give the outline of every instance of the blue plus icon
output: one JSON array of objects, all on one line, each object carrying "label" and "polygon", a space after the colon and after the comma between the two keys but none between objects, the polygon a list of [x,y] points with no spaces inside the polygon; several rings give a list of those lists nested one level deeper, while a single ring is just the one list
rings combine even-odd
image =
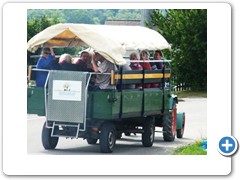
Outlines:
[{"label": "blue plus icon", "polygon": [[234,154],[238,148],[238,143],[236,139],[232,136],[225,136],[227,137],[223,137],[219,142],[218,146],[218,150],[222,155],[226,156],[230,156]]}]

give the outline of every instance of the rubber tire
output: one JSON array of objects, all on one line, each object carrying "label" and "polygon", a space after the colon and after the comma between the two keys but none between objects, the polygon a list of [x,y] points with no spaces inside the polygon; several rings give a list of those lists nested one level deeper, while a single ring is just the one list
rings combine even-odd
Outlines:
[{"label": "rubber tire", "polygon": [[177,138],[182,138],[184,133],[185,125],[185,114],[184,112],[183,117],[182,122],[183,120],[182,124],[182,128],[181,129],[177,129]]},{"label": "rubber tire", "polygon": [[164,141],[168,141],[170,142],[174,141],[176,133],[176,130],[173,131],[172,129],[173,121],[172,112],[169,112],[169,111],[165,113],[163,117],[163,137]]},{"label": "rubber tire", "polygon": [[[51,134],[52,128],[46,128],[46,122],[45,122],[42,129],[42,144],[44,148],[48,150],[55,149],[58,143],[59,137],[51,137]],[[59,127],[54,127],[57,128]]]},{"label": "rubber tire", "polygon": [[115,146],[116,140],[116,133],[114,124],[110,123],[107,123],[103,124],[101,128],[100,139],[100,151],[103,153],[112,153]]},{"label": "rubber tire", "polygon": [[145,147],[152,147],[155,137],[155,120],[153,118],[149,117],[147,118],[145,118],[144,121],[143,128],[144,132],[142,134],[142,145]]},{"label": "rubber tire", "polygon": [[98,139],[95,139],[91,137],[87,137],[86,139],[88,144],[95,145],[97,143]]}]

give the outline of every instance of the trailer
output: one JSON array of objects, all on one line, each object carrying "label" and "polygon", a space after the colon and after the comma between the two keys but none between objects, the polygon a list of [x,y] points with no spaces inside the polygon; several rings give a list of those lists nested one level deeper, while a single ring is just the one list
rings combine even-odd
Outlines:
[{"label": "trailer", "polygon": [[[90,25],[80,24],[57,24],[46,29],[35,36],[28,43],[28,50],[33,52],[42,47],[69,47],[86,45],[94,49],[98,52],[105,58],[113,63],[118,65],[119,69],[107,74],[111,77],[111,84],[116,88],[97,91],[89,91],[89,85],[91,78],[96,74],[91,72],[71,71],[47,70],[48,74],[44,87],[39,87],[28,85],[27,90],[27,108],[29,114],[36,114],[47,117],[42,129],[42,144],[45,149],[55,149],[60,137],[81,138],[86,139],[89,144],[96,144],[99,139],[100,151],[104,153],[109,153],[113,152],[117,139],[121,138],[123,133],[128,134],[135,133],[142,135],[142,144],[145,148],[153,146],[155,135],[155,127],[161,127],[164,141],[174,141],[175,137],[182,138],[184,133],[185,123],[185,113],[177,113],[177,109],[178,97],[171,92],[171,60],[159,60],[168,65],[161,69],[155,70],[123,70],[122,66],[127,62],[123,57],[127,50],[153,50],[170,48],[170,46],[164,38],[157,32],[144,27],[126,26]],[[28,80],[35,80],[38,69],[29,66]],[[125,87],[134,84],[142,84],[143,89],[130,89]],[[146,83],[158,83],[159,87],[149,88],[143,88]]]}]

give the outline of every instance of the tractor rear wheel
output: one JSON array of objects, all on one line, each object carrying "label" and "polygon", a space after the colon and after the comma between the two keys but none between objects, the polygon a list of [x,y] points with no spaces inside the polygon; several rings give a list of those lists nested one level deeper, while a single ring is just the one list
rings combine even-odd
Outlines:
[{"label": "tractor rear wheel", "polygon": [[144,132],[142,134],[142,143],[144,147],[151,147],[153,144],[155,136],[155,122],[154,118],[150,117],[146,118],[144,120],[143,128]]},{"label": "tractor rear wheel", "polygon": [[176,121],[177,117],[176,104],[173,109],[174,110],[168,111],[166,112],[163,117],[163,137],[164,141],[174,141],[176,133]]}]

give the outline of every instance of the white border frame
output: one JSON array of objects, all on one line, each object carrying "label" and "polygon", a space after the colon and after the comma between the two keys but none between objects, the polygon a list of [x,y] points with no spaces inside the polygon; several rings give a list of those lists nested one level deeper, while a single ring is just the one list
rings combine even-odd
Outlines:
[{"label": "white border frame", "polygon": [[[216,147],[220,139],[225,135],[231,134],[231,36],[231,6],[226,3],[119,3],[59,3],[20,3],[8,3],[3,6],[3,104],[3,172],[8,175],[228,175],[231,171],[231,158],[224,157],[219,154]],[[93,8],[98,9],[125,8],[152,9],[156,8],[163,9],[193,9],[195,8],[208,10],[208,103],[208,134],[208,156],[148,156],[113,156],[109,155],[99,156],[57,156],[27,155],[26,102],[26,62],[26,37],[27,31],[26,21],[27,9],[43,9],[54,8],[58,9],[77,8],[82,9]],[[225,85],[219,91],[215,88],[224,81]],[[65,164],[71,164],[71,168],[62,166],[62,161]],[[16,81],[16,73],[19,81]],[[105,162],[104,166],[99,162]],[[19,18],[16,22],[16,16]],[[21,102],[21,105],[15,102]]]}]

